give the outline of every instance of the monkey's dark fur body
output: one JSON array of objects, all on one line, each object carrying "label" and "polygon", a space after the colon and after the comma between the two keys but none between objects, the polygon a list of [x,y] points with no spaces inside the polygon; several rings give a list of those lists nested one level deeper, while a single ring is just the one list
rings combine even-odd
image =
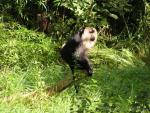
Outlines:
[{"label": "monkey's dark fur body", "polygon": [[64,47],[61,52],[62,57],[69,65],[73,74],[74,74],[74,70],[75,68],[79,69],[86,70],[89,76],[90,75],[91,77],[92,73],[92,69],[89,63],[89,61],[85,55],[85,53],[81,54],[84,55],[79,57],[81,58],[76,58],[76,56],[74,54],[77,48],[80,44],[78,43],[73,39],[72,39],[68,41]]}]

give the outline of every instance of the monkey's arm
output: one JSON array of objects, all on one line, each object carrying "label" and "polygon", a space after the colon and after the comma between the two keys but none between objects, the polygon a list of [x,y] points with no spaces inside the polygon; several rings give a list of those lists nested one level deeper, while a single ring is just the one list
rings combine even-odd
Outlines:
[{"label": "monkey's arm", "polygon": [[88,76],[92,76],[93,72],[93,70],[89,60],[88,57],[84,56],[78,60],[79,67],[84,70],[86,70],[86,71],[88,75]]}]

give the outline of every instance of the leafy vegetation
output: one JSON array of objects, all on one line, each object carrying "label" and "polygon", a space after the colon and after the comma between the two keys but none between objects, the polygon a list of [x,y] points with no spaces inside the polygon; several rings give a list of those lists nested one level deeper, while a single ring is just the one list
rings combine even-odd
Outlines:
[{"label": "leafy vegetation", "polygon": [[[150,109],[150,45],[149,41],[150,35],[150,12],[149,14],[150,9],[149,2],[145,0],[79,0],[70,0],[66,1],[62,0],[50,0],[46,1],[40,0],[0,0],[0,26],[0,105],[0,113],[56,113],[149,113]],[[70,76],[70,71],[68,66],[61,60],[59,53],[59,49],[66,40],[81,26],[91,26],[98,27],[99,36],[96,46],[91,50],[89,55],[94,67],[94,73],[93,77],[87,77],[75,83],[79,85],[79,93],[76,93],[73,86],[69,87],[56,95],[50,96],[46,93],[45,89],[56,84],[61,80],[65,80],[66,77]],[[49,34],[45,34],[37,31],[36,18],[36,13],[46,12],[51,22],[51,28]],[[75,72],[81,77],[82,72]],[[38,93],[34,95],[29,95],[34,92]]]}]

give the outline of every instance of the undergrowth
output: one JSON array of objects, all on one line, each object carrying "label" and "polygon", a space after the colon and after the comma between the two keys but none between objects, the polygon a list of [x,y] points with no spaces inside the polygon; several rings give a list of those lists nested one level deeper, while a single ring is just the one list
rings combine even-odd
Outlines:
[{"label": "undergrowth", "polygon": [[[73,86],[69,87],[65,90],[51,97],[46,94],[43,90],[47,87],[57,83],[58,81],[63,79],[66,76],[70,76],[70,71],[68,67],[61,60],[59,56],[59,49],[58,49],[60,45],[53,41],[53,37],[48,37],[43,34],[33,31],[27,29],[15,23],[6,23],[4,24],[0,23],[0,90],[0,112],[3,113],[113,113],[148,113],[150,110],[150,71],[148,66],[131,51],[127,48],[123,48],[118,50],[111,48],[102,47],[99,42],[97,45],[91,52],[90,58],[94,64],[94,73],[93,77],[89,78],[89,77],[77,82],[80,86],[79,92],[77,95]],[[22,98],[17,96],[22,93],[31,92],[36,90],[40,94],[33,97]],[[12,97],[16,97],[17,98],[7,101],[7,97]]]}]

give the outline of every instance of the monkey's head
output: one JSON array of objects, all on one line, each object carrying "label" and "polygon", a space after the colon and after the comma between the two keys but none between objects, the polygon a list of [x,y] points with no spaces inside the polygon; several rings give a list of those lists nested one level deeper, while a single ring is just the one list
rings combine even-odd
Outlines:
[{"label": "monkey's head", "polygon": [[81,44],[87,49],[91,49],[95,44],[97,40],[97,30],[95,28],[91,27],[84,27],[86,28],[82,28],[78,31],[80,38]]}]

